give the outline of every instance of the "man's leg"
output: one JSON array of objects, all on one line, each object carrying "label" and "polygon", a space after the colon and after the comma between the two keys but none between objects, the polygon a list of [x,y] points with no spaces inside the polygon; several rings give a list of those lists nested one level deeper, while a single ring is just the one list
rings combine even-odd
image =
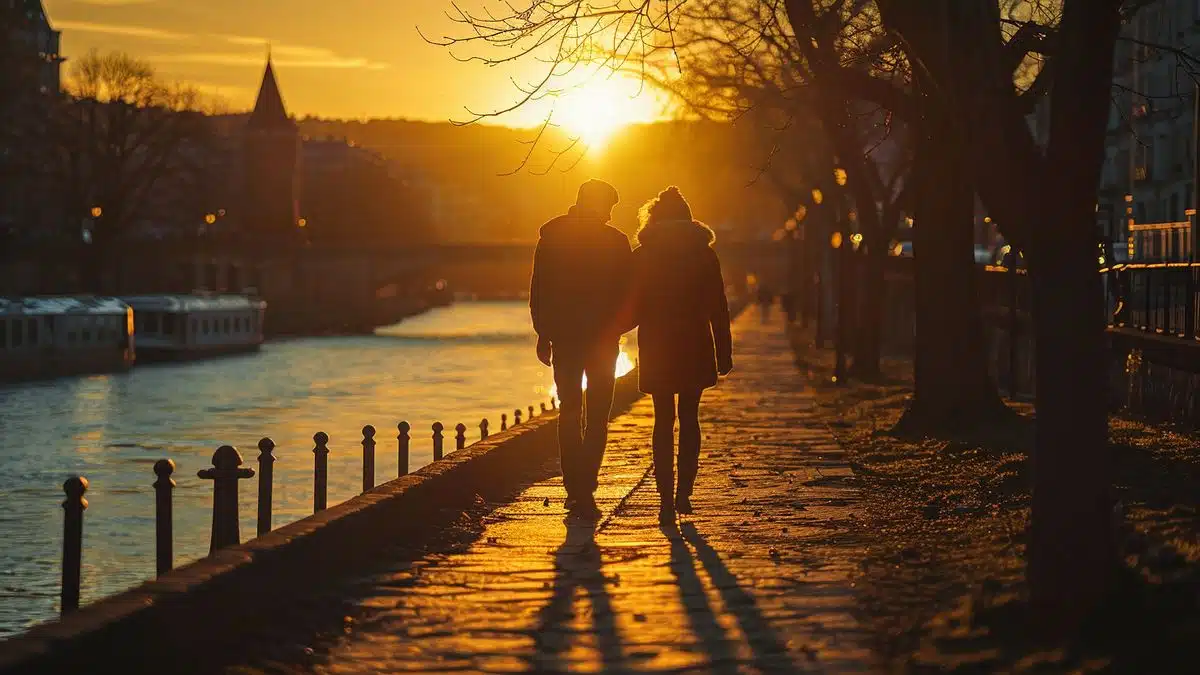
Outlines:
[{"label": "man's leg", "polygon": [[619,345],[613,344],[592,349],[585,367],[588,383],[586,394],[586,411],[587,419],[583,442],[584,479],[586,483],[582,485],[591,493],[595,491],[606,445],[608,425],[614,397],[616,361],[619,351]]},{"label": "man's leg", "polygon": [[567,499],[579,499],[589,495],[582,449],[583,431],[582,427],[583,395],[581,384],[584,367],[582,355],[556,349],[554,356],[554,378],[560,405],[558,424],[558,437],[561,467]]}]

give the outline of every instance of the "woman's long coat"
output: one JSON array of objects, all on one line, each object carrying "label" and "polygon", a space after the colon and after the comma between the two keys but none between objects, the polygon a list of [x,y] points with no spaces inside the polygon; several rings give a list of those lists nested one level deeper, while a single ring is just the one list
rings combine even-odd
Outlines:
[{"label": "woman's long coat", "polygon": [[640,245],[635,251],[635,310],[639,328],[638,341],[641,391],[652,394],[698,392],[717,384],[718,370],[727,371],[732,367],[730,317],[718,257],[712,246],[716,235],[707,227],[695,221],[672,221],[648,225],[638,235]]}]

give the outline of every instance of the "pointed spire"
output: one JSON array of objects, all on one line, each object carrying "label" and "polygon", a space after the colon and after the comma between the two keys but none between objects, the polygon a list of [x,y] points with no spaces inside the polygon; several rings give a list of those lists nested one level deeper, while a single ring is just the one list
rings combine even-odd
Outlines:
[{"label": "pointed spire", "polygon": [[294,123],[289,117],[280,92],[274,72],[272,61],[268,52],[268,60],[260,89],[254,109],[250,117],[249,126],[256,129],[287,127],[295,127]]}]

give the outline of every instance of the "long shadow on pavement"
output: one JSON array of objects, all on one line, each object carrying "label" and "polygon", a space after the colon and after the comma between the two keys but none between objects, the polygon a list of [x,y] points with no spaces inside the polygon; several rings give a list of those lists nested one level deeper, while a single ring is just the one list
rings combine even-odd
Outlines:
[{"label": "long shadow on pavement", "polygon": [[692,523],[686,522],[680,527],[683,538],[692,545],[697,557],[721,596],[727,611],[734,615],[754,655],[754,666],[763,672],[774,673],[794,673],[802,671],[791,658],[785,641],[776,632],[769,621],[762,615],[753,596],[742,588],[737,578],[722,561],[718,553]]},{"label": "long shadow on pavement", "polygon": [[575,597],[579,589],[583,589],[590,603],[593,623],[592,630],[599,650],[604,672],[623,672],[629,669],[611,599],[606,588],[601,552],[595,541],[595,525],[572,522],[568,519],[566,540],[554,553],[554,580],[551,598],[540,612],[534,635],[536,649],[529,672],[568,672],[572,670],[570,662],[565,662],[563,656],[570,650],[572,634],[570,624],[574,616]]},{"label": "long shadow on pavement", "polygon": [[671,546],[670,570],[677,582],[681,602],[693,632],[711,658],[712,671],[716,673],[737,673],[737,656],[726,631],[719,623],[702,582],[696,572],[696,561],[676,526],[672,524],[661,527]]}]

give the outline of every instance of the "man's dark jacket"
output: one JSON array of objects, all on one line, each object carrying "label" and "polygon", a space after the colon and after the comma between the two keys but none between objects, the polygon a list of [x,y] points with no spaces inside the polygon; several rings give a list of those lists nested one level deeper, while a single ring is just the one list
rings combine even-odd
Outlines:
[{"label": "man's dark jacket", "polygon": [[633,255],[628,237],[619,230],[573,206],[566,215],[555,218],[542,226],[535,254],[530,291],[530,307],[534,328],[538,335],[557,346],[590,346],[608,341],[615,342],[619,336],[633,328],[631,288]]}]

